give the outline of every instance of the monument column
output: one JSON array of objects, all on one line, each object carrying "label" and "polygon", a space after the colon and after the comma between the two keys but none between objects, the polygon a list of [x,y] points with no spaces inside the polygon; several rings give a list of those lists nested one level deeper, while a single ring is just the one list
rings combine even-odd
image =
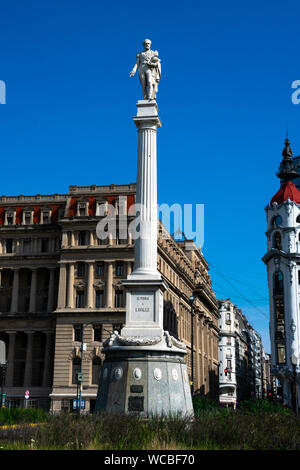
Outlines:
[{"label": "monument column", "polygon": [[184,360],[186,353],[186,346],[174,338],[168,332],[163,330],[163,293],[167,287],[157,269],[157,193],[156,140],[157,128],[161,127],[157,104],[155,100],[158,82],[160,78],[160,62],[157,51],[150,51],[151,41],[147,39],[143,42],[145,51],[137,54],[137,61],[130,75],[133,76],[138,68],[145,99],[137,102],[137,115],[133,118],[138,130],[138,149],[136,203],[136,226],[139,230],[135,237],[135,262],[134,269],[123,282],[126,292],[126,322],[120,333],[116,330],[104,344],[105,360],[102,367],[95,409],[110,412],[135,412],[142,416],[178,414],[193,416],[193,410],[186,364]]}]

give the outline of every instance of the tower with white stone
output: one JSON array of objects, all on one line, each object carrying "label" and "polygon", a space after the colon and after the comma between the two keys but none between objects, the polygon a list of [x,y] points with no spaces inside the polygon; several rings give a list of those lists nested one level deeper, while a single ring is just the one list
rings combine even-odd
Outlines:
[{"label": "tower with white stone", "polygon": [[293,164],[292,152],[288,138],[286,138],[284,149],[282,153],[283,157],[277,175],[281,182],[281,186],[278,192],[274,195],[266,209],[267,219],[267,252],[262,259],[267,266],[268,276],[270,311],[270,333],[272,366],[272,373],[277,376],[282,386],[284,403],[294,407],[299,403],[299,394],[300,324],[300,192],[292,181],[299,176]]},{"label": "tower with white stone", "polygon": [[[104,345],[105,359],[100,376],[98,396],[96,403],[96,411],[136,413],[142,416],[179,414],[193,416],[193,410],[189,380],[185,361],[186,349],[185,345],[163,330],[163,293],[167,288],[157,269],[157,148],[157,129],[161,127],[156,100],[151,98],[137,101],[137,114],[134,118],[138,133],[137,180],[136,205],[139,229],[135,242],[135,261],[134,270],[123,283],[126,289],[126,321],[121,333],[114,332]],[[147,50],[141,56],[138,62],[139,67],[148,67],[152,53]]]}]

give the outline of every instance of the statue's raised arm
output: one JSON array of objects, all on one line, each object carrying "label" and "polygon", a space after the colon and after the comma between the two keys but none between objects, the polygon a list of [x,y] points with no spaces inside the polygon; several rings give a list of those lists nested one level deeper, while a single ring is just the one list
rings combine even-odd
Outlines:
[{"label": "statue's raised arm", "polygon": [[151,51],[151,42],[148,38],[143,41],[144,51],[137,54],[136,63],[130,73],[130,77],[135,75],[138,68],[140,82],[142,87],[142,91],[144,99],[155,100],[158,89],[158,84],[160,80],[161,76],[161,62],[158,56],[158,51]]}]

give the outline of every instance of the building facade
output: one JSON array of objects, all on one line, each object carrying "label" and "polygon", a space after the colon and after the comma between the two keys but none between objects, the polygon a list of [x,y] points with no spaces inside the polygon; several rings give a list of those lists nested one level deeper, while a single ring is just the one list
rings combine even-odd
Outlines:
[{"label": "building facade", "polygon": [[235,408],[240,401],[252,398],[262,398],[263,382],[262,351],[262,343],[259,335],[248,322],[247,318],[243,315],[241,310],[228,299],[224,300],[219,300],[219,309],[220,317],[219,324],[220,330],[219,353],[220,366],[219,369],[219,377],[220,393],[219,398],[220,404]]},{"label": "building facade", "polygon": [[[114,330],[120,330],[125,320],[125,295],[122,282],[133,269],[134,259],[134,242],[130,234],[122,228],[121,220],[126,216],[129,221],[134,217],[128,213],[135,200],[135,184],[123,185],[70,187],[68,194],[0,197],[0,339],[5,342],[7,353],[7,369],[5,381],[5,390],[8,402],[22,406],[25,390],[29,390],[31,403],[55,411],[72,410],[78,391],[78,372],[83,373],[82,394],[86,411],[93,411],[98,388],[98,380],[103,360],[102,345]],[[200,250],[188,240],[177,241],[168,234],[163,226],[159,224],[157,265],[168,287],[164,297],[164,328],[186,344],[188,351],[187,361],[190,377],[194,377],[194,391],[215,398],[218,393],[218,365],[219,317],[217,301],[211,285],[207,264]],[[96,227],[110,212],[112,207],[116,216],[116,231],[105,240],[97,236]]]},{"label": "building facade", "polygon": [[285,148],[282,153],[283,157],[277,175],[281,182],[280,190],[275,194],[266,208],[267,222],[267,252],[263,258],[267,267],[270,305],[270,334],[271,344],[272,372],[281,383],[283,395],[283,401],[286,405],[295,406],[296,400],[299,396],[299,383],[296,388],[296,383],[299,379],[299,356],[300,352],[299,339],[300,315],[299,311],[300,261],[300,192],[292,181],[299,176],[293,164],[292,152],[289,140],[285,139]]}]

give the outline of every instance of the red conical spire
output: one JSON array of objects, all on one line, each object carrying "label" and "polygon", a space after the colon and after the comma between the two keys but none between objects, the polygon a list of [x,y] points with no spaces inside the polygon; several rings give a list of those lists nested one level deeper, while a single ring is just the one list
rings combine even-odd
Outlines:
[{"label": "red conical spire", "polygon": [[288,137],[286,137],[285,142],[285,147],[282,153],[283,158],[281,162],[277,176],[281,179],[282,183],[280,190],[273,196],[270,203],[271,205],[276,201],[279,205],[288,199],[295,202],[300,204],[300,192],[292,181],[292,180],[299,176],[295,167],[294,167],[292,155],[293,155]]}]

